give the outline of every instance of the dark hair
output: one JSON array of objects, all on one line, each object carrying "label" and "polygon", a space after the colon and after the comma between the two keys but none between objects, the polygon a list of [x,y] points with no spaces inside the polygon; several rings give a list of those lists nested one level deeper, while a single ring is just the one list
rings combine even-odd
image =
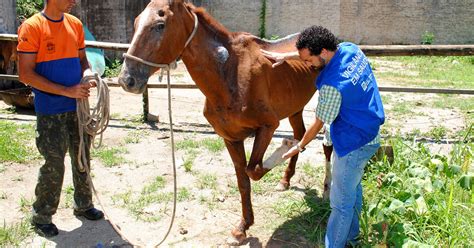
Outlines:
[{"label": "dark hair", "polygon": [[319,55],[324,48],[330,51],[335,51],[337,48],[338,41],[334,34],[333,34],[327,29],[321,26],[312,26],[302,31],[297,41],[296,46],[298,50],[305,49],[303,48],[308,48],[312,55]]}]

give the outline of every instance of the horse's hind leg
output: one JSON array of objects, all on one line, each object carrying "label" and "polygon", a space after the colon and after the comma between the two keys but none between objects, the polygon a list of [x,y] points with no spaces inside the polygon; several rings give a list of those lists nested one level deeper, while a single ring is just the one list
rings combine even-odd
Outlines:
[{"label": "horse's hind leg", "polygon": [[324,186],[323,199],[329,199],[330,189],[332,177],[331,170],[332,170],[331,165],[331,158],[333,150],[332,139],[331,141],[330,132],[330,126],[325,124],[324,126],[325,132],[324,131],[323,149],[325,157],[325,171]]},{"label": "horse's hind leg", "polygon": [[[295,171],[296,163],[298,159],[298,154],[291,158],[283,176],[279,183],[276,187],[277,190],[284,190],[288,189],[290,185],[290,181],[291,177],[295,174]],[[289,117],[289,121],[291,126],[292,126],[293,131],[294,139],[301,140],[304,134],[306,129],[305,128],[302,115],[302,111],[301,111]]]},{"label": "horse's hind leg", "polygon": [[245,151],[243,141],[232,142],[225,139],[225,144],[233,162],[235,168],[237,179],[238,186],[241,198],[242,208],[242,214],[243,216],[238,226],[233,229],[231,233],[232,233],[233,239],[228,241],[229,245],[239,245],[245,241],[246,237],[246,230],[254,223],[254,218],[251,200],[251,187],[250,180],[245,171],[246,167],[246,162]]},{"label": "horse's hind leg", "polygon": [[331,174],[331,156],[333,151],[333,147],[334,146],[330,145],[323,144],[323,148],[325,156],[326,161],[325,162],[325,173],[324,186],[323,199],[329,199],[330,189],[332,175]]}]

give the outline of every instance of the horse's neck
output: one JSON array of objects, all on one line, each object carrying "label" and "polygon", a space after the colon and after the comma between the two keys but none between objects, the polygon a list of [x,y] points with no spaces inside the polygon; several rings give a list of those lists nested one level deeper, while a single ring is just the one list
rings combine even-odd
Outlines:
[{"label": "horse's neck", "polygon": [[231,92],[229,78],[227,78],[228,71],[225,70],[232,67],[226,66],[225,65],[231,59],[228,43],[230,38],[225,34],[221,34],[216,31],[204,26],[201,21],[198,28],[198,32],[184,52],[182,57],[188,71],[198,87],[212,104],[213,103],[219,102],[219,104],[231,102]]}]

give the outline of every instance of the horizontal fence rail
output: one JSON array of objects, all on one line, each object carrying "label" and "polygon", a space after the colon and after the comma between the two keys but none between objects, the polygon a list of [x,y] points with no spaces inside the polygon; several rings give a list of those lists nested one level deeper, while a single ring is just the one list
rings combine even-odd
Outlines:
[{"label": "horizontal fence rail", "polygon": [[[474,56],[474,45],[361,45],[360,47],[367,56]],[[474,90],[466,89],[452,89],[430,88],[415,88],[379,86],[380,91],[389,92],[425,93],[450,94],[463,94],[474,95]],[[129,48],[130,44],[93,41],[85,41],[86,47],[118,51],[125,51]],[[197,89],[196,85],[192,84],[171,84],[171,88],[180,89]],[[17,41],[17,34],[0,34],[0,40]],[[0,74],[0,79],[19,81],[18,76],[14,75],[4,75]],[[147,88],[167,88],[167,85],[163,84],[149,84]],[[109,86],[114,87],[119,87],[118,83],[108,83]]]},{"label": "horizontal fence rail", "polygon": [[[360,45],[361,48],[367,56],[470,56],[474,55],[474,44],[468,44],[466,45]],[[129,48],[130,44],[92,41],[86,41],[86,47],[120,51],[125,51]],[[0,34],[0,40],[4,40],[17,41],[17,34]]]},{"label": "horizontal fence rail", "polygon": [[[379,86],[379,90],[382,92],[386,92],[409,93],[424,93],[447,94],[459,94],[474,95],[474,90],[466,89],[457,89],[435,88],[426,88],[404,87]],[[170,87],[174,89],[197,89],[198,87],[194,84],[171,84]],[[150,89],[164,89],[168,88],[166,84],[149,84],[146,86]],[[4,75],[0,74],[0,79],[8,80],[19,81],[18,76],[14,75]],[[109,82],[106,84],[110,87],[120,87],[119,83],[113,82]]]}]

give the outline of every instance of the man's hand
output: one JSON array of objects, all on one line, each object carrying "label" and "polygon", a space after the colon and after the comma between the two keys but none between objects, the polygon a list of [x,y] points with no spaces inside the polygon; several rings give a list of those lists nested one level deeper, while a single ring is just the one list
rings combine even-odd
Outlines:
[{"label": "man's hand", "polygon": [[272,68],[274,68],[279,65],[283,63],[286,59],[286,54],[284,53],[280,53],[267,51],[262,49],[260,49],[260,50],[264,56],[273,61],[275,62],[272,64]]},{"label": "man's hand", "polygon": [[65,95],[68,97],[78,99],[85,99],[89,97],[90,95],[90,90],[89,90],[92,86],[88,83],[80,83],[71,87],[67,87],[65,90]]},{"label": "man's hand", "polygon": [[86,77],[90,77],[91,79],[87,82],[90,86],[91,87],[96,87],[98,82],[94,79],[92,79],[96,77],[96,73],[91,70],[89,68],[87,69],[83,72],[83,78]]},{"label": "man's hand", "polygon": [[282,155],[282,158],[286,160],[287,159],[292,157],[298,154],[299,152],[299,150],[297,146],[296,145],[292,147],[291,148],[289,151]]}]

